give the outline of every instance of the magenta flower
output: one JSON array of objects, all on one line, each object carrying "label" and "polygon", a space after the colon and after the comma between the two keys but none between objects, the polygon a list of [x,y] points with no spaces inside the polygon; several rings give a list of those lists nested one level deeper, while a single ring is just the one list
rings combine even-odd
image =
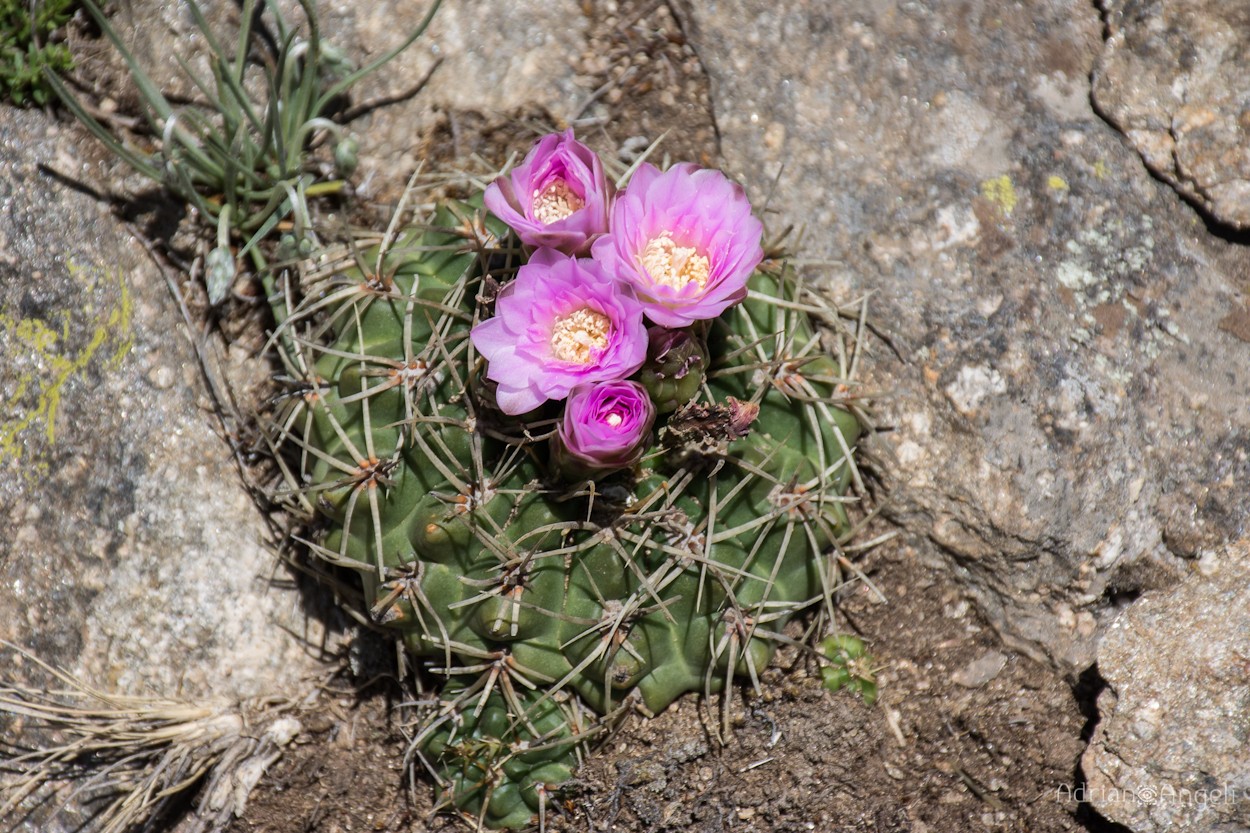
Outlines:
[{"label": "magenta flower", "polygon": [[626,190],[618,196],[612,211],[611,232],[593,243],[592,256],[604,263],[609,272],[632,285],[648,316],[654,323],[673,328],[686,327],[694,321],[713,318],[746,297],[746,282],[763,257],[761,242],[763,226],[753,215],[744,191],[720,172],[683,162],[662,173],[649,163],[637,168]]},{"label": "magenta flower", "polygon": [[470,334],[473,345],[489,362],[487,378],[497,383],[497,405],[504,413],[515,415],[529,412],[548,400],[561,400],[577,385],[625,378],[635,372],[645,360],[648,341],[642,309],[630,289],[611,279],[595,261],[565,256],[551,249],[538,249],[497,296],[494,316],[476,325]]},{"label": "magenta flower", "polygon": [[556,466],[567,478],[592,477],[632,466],[640,460],[651,443],[651,431],[655,417],[655,409],[646,390],[638,383],[627,381],[614,381],[605,383],[577,386],[571,391],[553,443],[553,453]]},{"label": "magenta flower", "polygon": [[586,254],[594,240],[608,230],[609,211],[614,189],[606,177],[600,160],[594,152],[575,140],[570,128],[563,134],[550,134],[540,138],[522,163],[487,187],[484,197],[486,207],[516,232],[525,245],[533,248],[550,247],[568,254]]}]

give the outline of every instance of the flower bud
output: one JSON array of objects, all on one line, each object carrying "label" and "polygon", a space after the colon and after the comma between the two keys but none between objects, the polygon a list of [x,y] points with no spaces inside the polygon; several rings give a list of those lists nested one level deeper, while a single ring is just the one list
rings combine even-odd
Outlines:
[{"label": "flower bud", "polygon": [[307,258],[312,254],[315,248],[315,242],[308,236],[297,236],[291,233],[284,233],[279,238],[276,250],[276,258],[279,262],[290,263]]},{"label": "flower bud", "polygon": [[568,480],[592,478],[636,465],[651,444],[655,409],[645,389],[635,382],[616,381],[597,384],[579,385],[570,392],[563,417],[552,440],[552,462],[556,471]]},{"label": "flower bud", "polygon": [[319,54],[319,66],[324,86],[329,87],[333,83],[349,76],[358,68],[343,48],[322,40],[318,42]]},{"label": "flower bud", "polygon": [[696,396],[704,379],[707,359],[707,351],[701,340],[689,330],[672,330],[654,326],[648,329],[648,346],[647,359],[639,375],[639,380],[649,393],[659,413],[670,413]]},{"label": "flower bud", "polygon": [[358,152],[359,146],[358,141],[351,135],[344,137],[338,141],[333,150],[333,157],[337,175],[342,178],[350,176],[356,169],[358,165]]},{"label": "flower bud", "polygon": [[227,295],[234,281],[236,274],[236,265],[234,257],[228,248],[219,246],[211,250],[205,258],[205,279],[209,302],[213,307],[220,303]]}]

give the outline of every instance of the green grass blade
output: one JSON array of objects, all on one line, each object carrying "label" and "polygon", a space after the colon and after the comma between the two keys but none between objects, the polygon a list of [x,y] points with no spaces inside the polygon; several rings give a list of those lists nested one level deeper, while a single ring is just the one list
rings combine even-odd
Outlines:
[{"label": "green grass blade", "polygon": [[[190,0],[189,6],[197,26],[212,51],[212,59],[218,62],[219,69],[214,72],[219,86],[224,86],[233,98],[234,106],[226,108],[218,90],[213,92],[204,91],[208,98],[221,104],[220,110],[225,117],[227,109],[237,110],[250,122],[256,131],[263,130],[260,119],[252,105],[251,99],[243,87],[243,75],[248,62],[246,57],[251,37],[251,24],[254,0],[246,0],[242,13],[243,24],[238,37],[238,53],[232,63],[229,55],[212,33],[211,28],[198,3]],[[186,72],[191,72],[180,58]]]}]

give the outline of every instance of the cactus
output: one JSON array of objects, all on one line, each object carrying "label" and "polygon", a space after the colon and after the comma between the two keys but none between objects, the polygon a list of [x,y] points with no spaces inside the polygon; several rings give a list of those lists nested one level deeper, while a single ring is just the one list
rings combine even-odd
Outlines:
[{"label": "cactus", "polygon": [[438,702],[431,705],[413,751],[436,774],[449,802],[491,827],[519,827],[544,810],[549,792],[571,777],[583,746],[628,704],[657,713],[685,691],[719,692],[738,675],[757,681],[790,619],[815,606],[827,610],[840,572],[836,546],[849,532],[844,496],[854,472],[852,454],[861,426],[842,367],[820,345],[795,270],[783,261],[767,261],[750,277],[750,297],[718,317],[689,328],[697,347],[651,345],[651,360],[638,376],[670,400],[680,388],[683,405],[660,417],[654,442],[638,465],[596,480],[568,481],[553,474],[547,449],[559,409],[553,403],[518,418],[500,413],[469,335],[474,325],[491,314],[493,297],[525,257],[514,237],[475,201],[442,205],[427,224],[406,229],[348,258],[313,257],[304,306],[286,322],[287,362],[297,384],[276,430],[287,447],[293,497],[329,521],[316,553],[333,563],[359,570],[373,620],[394,629],[425,670],[446,681]]},{"label": "cactus", "polygon": [[878,694],[877,671],[873,666],[873,657],[867,653],[863,640],[849,635],[832,635],[820,641],[816,646],[817,654],[829,662],[821,668],[822,683],[827,690],[834,691],[849,688],[860,695],[865,703],[870,706],[876,702]]}]

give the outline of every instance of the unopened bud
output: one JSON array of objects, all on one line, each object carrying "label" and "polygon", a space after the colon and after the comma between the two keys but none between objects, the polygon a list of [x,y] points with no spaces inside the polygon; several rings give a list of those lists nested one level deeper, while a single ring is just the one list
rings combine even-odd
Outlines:
[{"label": "unopened bud", "polygon": [[700,339],[687,329],[675,330],[654,326],[649,329],[647,359],[638,378],[650,395],[659,413],[670,413],[697,396],[706,372],[707,350]]},{"label": "unopened bud", "polygon": [[209,252],[205,260],[205,278],[209,302],[213,307],[220,303],[227,295],[234,281],[236,274],[236,265],[234,257],[227,247],[216,247]]},{"label": "unopened bud", "polygon": [[338,176],[345,178],[351,175],[356,169],[358,165],[358,142],[353,136],[345,136],[334,146],[333,157],[335,166]]}]

